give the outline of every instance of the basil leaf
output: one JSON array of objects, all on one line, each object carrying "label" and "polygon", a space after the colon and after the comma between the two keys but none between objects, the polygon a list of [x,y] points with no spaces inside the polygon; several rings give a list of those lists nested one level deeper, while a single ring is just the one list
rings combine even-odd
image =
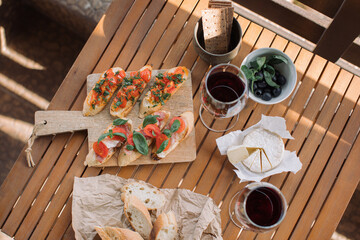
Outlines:
[{"label": "basil leaf", "polygon": [[171,131],[169,129],[165,129],[163,132],[166,136],[170,138],[171,136]]},{"label": "basil leaf", "polygon": [[257,70],[260,70],[263,66],[265,64],[266,58],[265,56],[261,57],[258,57],[256,58],[256,62],[258,66]]},{"label": "basil leaf", "polygon": [[259,70],[260,69],[258,64],[257,61],[252,61],[251,63],[250,61],[250,66],[254,68],[255,70]]},{"label": "basil leaf", "polygon": [[167,146],[169,143],[169,139],[168,139],[164,141],[160,146],[156,153],[157,154],[158,154],[164,151],[164,150]]},{"label": "basil leaf", "polygon": [[245,76],[248,80],[253,80],[254,78],[254,72],[250,70],[247,66],[243,65],[242,67],[241,65],[241,70],[242,70]]},{"label": "basil leaf", "polygon": [[130,145],[126,145],[126,149],[130,151],[134,150],[134,146]]},{"label": "basil leaf", "polygon": [[152,132],[152,136],[156,137],[156,135],[154,131],[152,130],[151,134]]},{"label": "basil leaf", "polygon": [[109,134],[108,134],[110,138],[113,138],[114,134],[113,136],[113,130],[111,128],[109,131]]},{"label": "basil leaf", "polygon": [[124,119],[118,118],[119,119],[115,119],[113,122],[113,125],[119,126],[117,125],[123,125],[128,122],[128,119]]},{"label": "basil leaf", "polygon": [[270,65],[266,65],[265,67],[266,71],[268,71],[271,75],[272,78],[275,74],[275,69]]},{"label": "basil leaf", "polygon": [[180,121],[177,119],[176,119],[171,126],[170,130],[171,130],[172,133],[176,132],[180,127]]},{"label": "basil leaf", "polygon": [[275,83],[272,79],[272,77],[270,73],[266,71],[262,72],[264,73],[264,76],[265,80],[269,86],[278,88],[279,86],[279,85]]},{"label": "basil leaf", "polygon": [[155,124],[157,121],[157,117],[161,117],[158,115],[150,115],[146,116],[143,122],[143,128],[150,124]]},{"label": "basil leaf", "polygon": [[133,140],[136,150],[143,155],[147,155],[148,153],[148,147],[147,142],[145,138],[141,133],[134,131],[133,134]]},{"label": "basil leaf", "polygon": [[251,91],[254,95],[254,82],[256,81],[251,81]]},{"label": "basil leaf", "polygon": [[120,136],[124,138],[125,140],[124,141],[128,140],[127,139],[126,135],[124,133],[120,133],[116,132],[117,133],[113,133],[113,135],[118,136]]},{"label": "basil leaf", "polygon": [[109,133],[105,133],[101,135],[98,139],[98,143],[102,141],[102,140],[108,136],[109,136]]},{"label": "basil leaf", "polygon": [[288,61],[285,57],[278,55],[274,55],[272,56],[268,59],[268,63],[273,64],[271,65],[283,63],[287,64],[288,62]]}]

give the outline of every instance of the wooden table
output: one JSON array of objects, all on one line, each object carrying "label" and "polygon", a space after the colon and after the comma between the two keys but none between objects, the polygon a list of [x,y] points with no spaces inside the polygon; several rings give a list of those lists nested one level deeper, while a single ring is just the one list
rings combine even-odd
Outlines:
[{"label": "wooden table", "polygon": [[283,116],[294,138],[286,143],[286,149],[297,152],[303,164],[303,168],[296,175],[284,173],[273,176],[265,180],[281,188],[289,203],[288,214],[276,232],[261,234],[240,230],[229,221],[228,208],[229,201],[235,192],[241,189],[245,184],[239,184],[232,167],[225,156],[220,155],[214,140],[222,134],[207,131],[198,119],[199,99],[198,85],[210,66],[199,58],[192,45],[193,29],[208,1],[181,0],[115,0],[98,24],[50,104],[49,109],[70,110],[81,110],[85,95],[85,81],[88,74],[101,72],[112,66],[120,66],[128,70],[136,70],[148,63],[153,64],[154,69],[169,68],[179,65],[184,65],[192,70],[194,106],[196,123],[197,159],[191,163],[154,165],[99,169],[84,167],[83,162],[88,151],[86,131],[37,138],[33,147],[33,156],[37,167],[28,168],[23,151],[0,189],[0,225],[3,232],[18,239],[47,239],[74,238],[71,226],[71,196],[74,176],[88,177],[107,173],[144,180],[158,187],[169,188],[184,188],[212,197],[221,208],[223,239],[235,239],[239,235],[241,239],[268,239],[274,234],[273,239],[329,239],[341,218],[360,179],[360,140],[358,136],[360,113],[359,97],[360,79],[348,72],[266,29],[237,15],[244,33],[241,49],[233,64],[238,65],[251,50],[264,47],[272,47],[285,51],[294,61],[297,69],[299,86],[292,97],[274,106],[259,105],[250,100],[241,114],[235,129],[244,129],[259,121],[262,114],[274,116]]}]

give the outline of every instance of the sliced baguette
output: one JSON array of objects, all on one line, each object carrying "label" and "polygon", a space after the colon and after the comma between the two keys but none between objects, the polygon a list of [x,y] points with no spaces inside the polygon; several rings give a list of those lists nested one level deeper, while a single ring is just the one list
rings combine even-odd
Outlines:
[{"label": "sliced baguette", "polygon": [[[123,143],[124,142],[119,142],[114,146],[110,147],[110,145],[108,145],[109,147],[108,146],[109,151],[107,156],[105,158],[101,158],[101,157],[97,155],[92,147],[91,148],[88,153],[85,160],[84,165],[93,166],[100,166],[104,164],[113,156],[119,146],[120,147]],[[133,122],[129,119],[127,123],[125,123],[126,128],[128,129],[128,133],[131,133],[133,130],[132,123]],[[114,128],[117,127],[112,124],[111,123],[103,133],[105,133],[109,132],[109,130]],[[103,142],[105,141],[109,142],[104,145],[111,144],[111,139],[107,139],[107,138],[103,140]]]},{"label": "sliced baguette", "polygon": [[178,233],[178,229],[176,219],[174,214],[171,210],[170,212],[160,214],[154,224],[154,226],[151,232],[150,239],[153,240],[173,240],[177,239]]},{"label": "sliced baguette", "polygon": [[173,151],[183,140],[187,138],[193,129],[194,125],[194,117],[193,112],[189,111],[183,112],[180,116],[184,121],[186,125],[184,130],[180,133],[173,133],[171,137],[170,138],[170,146],[167,150],[160,153],[155,153],[158,151],[157,150],[156,146],[153,147],[151,155],[153,160],[159,160],[166,157],[169,153]]},{"label": "sliced baguette", "polygon": [[[118,165],[121,166],[126,166],[129,164],[142,156],[142,154],[138,152],[135,148],[132,150],[127,150],[126,147],[122,147],[120,151],[118,157]],[[155,112],[151,115],[157,115],[161,116],[162,120],[159,122],[155,123],[159,126],[160,130],[164,128],[170,116],[170,112],[162,110]],[[154,139],[152,138],[148,139],[147,137],[147,144],[149,147],[152,143]],[[141,124],[136,131],[140,132],[142,128],[143,124]]]},{"label": "sliced baguette", "polygon": [[143,239],[140,234],[131,230],[123,228],[112,227],[108,227],[108,226],[103,228],[99,227],[95,227],[95,229],[101,238],[103,240],[143,240]]},{"label": "sliced baguette", "polygon": [[[83,107],[83,115],[86,116],[91,116],[95,115],[104,109],[107,104],[120,84],[122,83],[123,79],[125,76],[125,72],[122,68],[118,67],[116,67],[108,70],[102,73],[98,80],[94,85],[92,89],[88,94],[84,102]],[[92,106],[91,102],[94,94],[95,94],[95,88],[96,84],[99,84],[101,80],[108,79],[105,74],[110,70],[111,70],[115,73],[117,72],[121,73],[116,77],[120,78],[118,80],[119,84],[114,84],[110,87],[109,88],[108,92],[109,94],[105,96],[93,106]]]},{"label": "sliced baguette", "polygon": [[[116,108],[116,101],[117,103],[116,97],[114,98],[110,108],[110,114],[115,117],[122,118],[126,117],[130,112],[137,101],[140,97],[147,84],[144,80],[145,84],[142,88],[137,87],[138,91],[139,89],[139,95],[135,97],[132,101],[127,101],[126,106],[123,108],[120,107]],[[149,80],[151,79],[152,67],[149,65],[147,65],[143,67],[138,71],[139,73],[145,70],[149,70],[150,72]],[[123,85],[118,92],[117,95],[121,92],[125,92],[124,91]]]},{"label": "sliced baguette", "polygon": [[145,205],[148,210],[153,210],[162,208],[166,201],[165,195],[159,190],[157,188],[149,186],[149,185],[134,181],[126,184],[121,188],[121,192],[125,194],[131,194],[135,196]]},{"label": "sliced baguette", "polygon": [[157,102],[152,98],[151,94],[151,90],[147,92],[140,105],[139,113],[139,117],[142,118],[157,111],[162,108],[163,105],[170,99],[172,95],[174,95],[181,86],[185,83],[189,76],[189,70],[185,67],[178,66],[180,67],[175,67],[171,69],[170,69],[165,73],[172,74],[173,74],[180,69],[183,73],[182,76],[183,80],[181,83],[177,84],[175,89],[167,99],[163,99],[163,103],[159,102]]},{"label": "sliced baguette", "polygon": [[121,197],[124,203],[124,212],[126,217],[129,221],[134,230],[140,234],[144,239],[149,239],[152,228],[152,224],[150,215],[146,207],[135,195],[123,193]]}]

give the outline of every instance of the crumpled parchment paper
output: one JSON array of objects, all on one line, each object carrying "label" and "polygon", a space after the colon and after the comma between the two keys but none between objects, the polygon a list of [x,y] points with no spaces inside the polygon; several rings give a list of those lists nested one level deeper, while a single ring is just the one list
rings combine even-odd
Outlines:
[{"label": "crumpled parchment paper", "polygon": [[[221,137],[216,139],[217,145],[221,155],[226,155],[229,147],[234,146],[241,145],[245,136],[252,131],[257,128],[263,128],[277,134],[281,137],[285,139],[293,139],[290,133],[286,130],[286,126],[285,119],[281,117],[274,117],[262,115],[261,120],[256,124],[250,127],[243,131],[239,130],[231,132]],[[240,182],[253,181],[259,182],[263,179],[272,175],[277,174],[283,172],[291,172],[295,173],[301,169],[302,164],[296,153],[285,150],[282,161],[278,166],[271,170],[263,173],[256,173],[251,171],[245,166],[240,162],[236,164],[233,164],[236,169],[234,171],[237,175],[240,180]]]},{"label": "crumpled parchment paper", "polygon": [[[136,181],[133,179],[126,179],[113,175],[105,174],[95,177],[79,178],[75,177],[73,191],[72,214],[72,224],[75,234],[75,239],[93,239],[96,235],[95,226],[107,226],[124,227],[132,229],[123,212],[123,203],[120,196],[121,194],[120,190],[123,185],[130,181]],[[162,209],[156,212],[156,216],[163,212],[174,211],[179,229],[179,239],[199,239],[203,240],[218,239],[222,239],[221,234],[221,225],[220,210],[215,204],[212,199],[203,195],[195,193],[185,189],[159,189],[165,194],[167,201]]]}]

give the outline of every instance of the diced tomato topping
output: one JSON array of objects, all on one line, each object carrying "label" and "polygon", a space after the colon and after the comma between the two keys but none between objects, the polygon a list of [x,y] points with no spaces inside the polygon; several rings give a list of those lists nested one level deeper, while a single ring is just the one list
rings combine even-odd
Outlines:
[{"label": "diced tomato topping", "polygon": [[174,92],[175,90],[175,83],[173,81],[169,81],[165,87],[164,92],[166,93],[170,93],[170,94]]},{"label": "diced tomato topping", "polygon": [[[161,145],[165,140],[169,139],[165,134],[160,134],[162,135],[158,135],[156,138],[156,148],[159,149]],[[163,151],[164,151],[168,150],[171,144],[170,140],[169,140],[168,144]]]},{"label": "diced tomato topping", "polygon": [[[125,130],[125,126],[118,126],[112,129],[113,133],[122,133],[126,136],[127,131]],[[114,135],[113,138],[110,139],[124,141],[125,139],[123,137]]]},{"label": "diced tomato topping", "polygon": [[182,133],[180,132],[184,131],[185,127],[185,123],[183,119],[180,117],[175,117],[173,118],[172,118],[170,122],[170,126],[172,126],[172,124],[173,124],[175,120],[179,120],[180,122],[180,126],[178,130],[177,129],[176,133]]},{"label": "diced tomato topping", "polygon": [[[161,134],[161,130],[159,128],[156,124],[148,124],[144,129],[144,134],[149,137],[153,138],[160,135]],[[153,134],[154,132],[155,136]]]},{"label": "diced tomato topping", "polygon": [[98,142],[94,142],[93,147],[94,152],[99,156],[103,158],[105,158],[108,154],[109,149],[108,149],[104,143],[100,141],[98,144]]},{"label": "diced tomato topping", "polygon": [[130,72],[130,77],[135,77],[139,75],[139,72],[137,71],[132,71],[134,72]]},{"label": "diced tomato topping", "polygon": [[184,72],[183,68],[182,67],[178,67],[178,69],[177,67],[173,74],[175,75],[176,74],[181,74],[181,76]]},{"label": "diced tomato topping", "polygon": [[112,69],[111,68],[107,70],[106,73],[106,77],[109,78],[113,77],[115,75]]},{"label": "diced tomato topping", "polygon": [[150,78],[151,74],[151,71],[147,68],[145,69],[144,70],[140,72],[140,77],[147,83],[150,81],[151,77]]},{"label": "diced tomato topping", "polygon": [[130,97],[128,96],[137,97],[139,94],[139,92],[136,86],[132,85],[129,86],[124,89],[124,90],[127,96]]},{"label": "diced tomato topping", "polygon": [[[152,98],[157,102],[159,101],[159,97],[157,96],[156,95],[160,93],[159,89],[156,87],[157,88],[153,88],[151,91]],[[159,93],[156,92],[159,91]]]}]

